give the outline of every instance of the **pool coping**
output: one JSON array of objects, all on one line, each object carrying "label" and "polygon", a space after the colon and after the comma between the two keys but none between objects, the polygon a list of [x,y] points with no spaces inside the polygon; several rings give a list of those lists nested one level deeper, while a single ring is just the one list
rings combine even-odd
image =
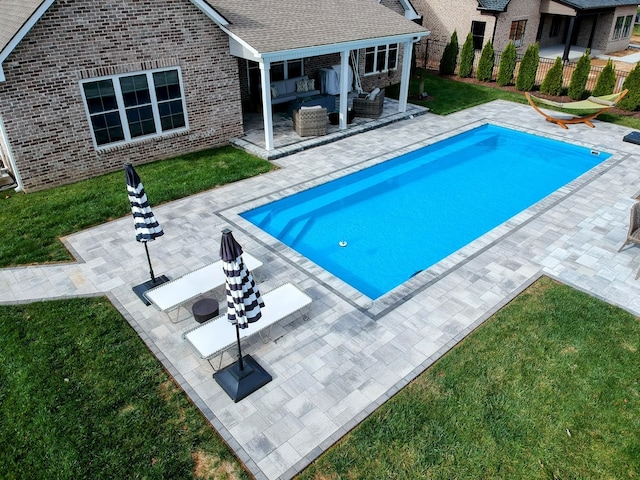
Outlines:
[{"label": "pool coping", "polygon": [[[418,293],[428,288],[463,265],[505,239],[626,159],[629,154],[621,156],[615,152],[608,152],[611,156],[578,177],[449,255],[376,299],[372,299],[298,252],[244,218],[240,214],[250,210],[383,163],[404,154],[409,153],[485,125],[493,125],[533,135],[542,136],[522,127],[497,121],[478,120],[429,138],[417,141],[393,152],[389,152],[357,162],[345,168],[271,192],[268,198],[262,196],[240,203],[229,209],[217,213],[239,229],[256,238],[268,250],[315,280],[373,320],[381,318]],[[577,142],[545,135],[544,137],[598,151],[604,151],[595,143]]]}]

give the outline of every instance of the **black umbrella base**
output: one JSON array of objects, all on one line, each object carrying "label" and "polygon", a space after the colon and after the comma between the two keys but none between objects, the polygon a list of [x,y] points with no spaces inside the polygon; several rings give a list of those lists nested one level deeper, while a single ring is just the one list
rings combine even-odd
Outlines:
[{"label": "black umbrella base", "polygon": [[155,283],[153,280],[149,280],[141,284],[135,286],[131,288],[141,300],[148,306],[152,304],[143,296],[146,291],[158,286],[169,281],[169,278],[164,275],[155,277]]},{"label": "black umbrella base", "polygon": [[227,367],[212,375],[216,381],[229,396],[236,403],[268,383],[272,380],[272,376],[263,369],[250,355],[242,356],[243,360],[244,369],[240,370],[238,361]]}]

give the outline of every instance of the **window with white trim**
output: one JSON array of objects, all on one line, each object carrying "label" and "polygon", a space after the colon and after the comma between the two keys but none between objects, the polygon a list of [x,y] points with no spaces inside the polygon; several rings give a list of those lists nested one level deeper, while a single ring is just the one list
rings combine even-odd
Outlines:
[{"label": "window with white trim", "polygon": [[187,128],[186,109],[182,87],[181,75],[179,69],[149,71],[133,74],[125,74],[82,82],[82,92],[96,147],[105,146],[133,141]]},{"label": "window with white trim", "polygon": [[372,74],[385,72],[397,69],[398,59],[398,43],[377,46],[375,47],[367,47],[365,50],[365,74]]},{"label": "window with white trim", "polygon": [[527,20],[520,20],[514,21],[511,24],[509,39],[514,42],[515,46],[518,47],[522,46],[524,41],[524,37],[526,24]]},{"label": "window with white trim", "polygon": [[616,20],[613,33],[613,40],[616,40],[622,38],[622,31],[624,23],[624,16],[620,16],[616,18]]},{"label": "window with white trim", "polygon": [[289,60],[274,62],[270,64],[270,77],[271,81],[278,81],[291,78],[299,77],[303,75],[303,64],[302,59],[296,59],[292,60]]},{"label": "window with white trim", "polygon": [[633,16],[629,15],[631,16],[626,16],[622,33],[622,38],[626,38],[630,37],[633,21]]}]

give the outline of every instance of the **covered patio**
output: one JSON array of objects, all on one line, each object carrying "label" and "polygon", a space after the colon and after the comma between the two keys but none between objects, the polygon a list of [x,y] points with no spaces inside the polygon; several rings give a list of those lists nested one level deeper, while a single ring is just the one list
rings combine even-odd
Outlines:
[{"label": "covered patio", "polygon": [[274,149],[266,150],[264,141],[265,135],[263,117],[261,113],[245,113],[244,118],[244,124],[245,132],[243,136],[232,140],[233,145],[257,156],[270,160],[280,158],[304,150],[336,141],[340,139],[354,135],[406,119],[410,119],[428,112],[428,108],[408,103],[404,111],[398,111],[398,101],[390,98],[385,98],[382,114],[376,119],[361,117],[356,116],[344,129],[339,125],[327,125],[327,134],[322,136],[300,137],[293,128],[293,122],[291,116],[284,112],[274,112],[272,128]]},{"label": "covered patio", "polygon": [[[412,20],[407,10],[403,16],[379,3],[362,0],[334,3],[328,8],[319,8],[316,3],[285,0],[266,10],[261,4],[223,0],[211,5],[210,16],[229,37],[230,54],[247,62],[247,76],[250,80],[249,64],[257,65],[259,72],[255,86],[249,81],[240,88],[258,95],[263,127],[262,148],[269,153],[277,148],[273,132],[281,122],[273,114],[272,95],[273,66],[302,61],[301,74],[311,77],[321,68],[334,66],[339,70],[338,93],[336,100],[338,119],[337,130],[348,130],[347,112],[349,93],[358,89],[361,77],[366,74],[370,83],[382,88],[388,85],[391,73],[401,72],[399,99],[395,104],[397,113],[406,113],[413,44],[431,33]],[[358,59],[357,52],[368,49],[373,53],[373,68],[360,73],[359,64],[365,65],[365,59]],[[393,44],[397,56],[392,64],[387,62],[388,51]],[[355,85],[349,85],[350,69],[355,77]],[[283,79],[290,79],[285,67]],[[245,130],[253,130],[250,122]]]}]

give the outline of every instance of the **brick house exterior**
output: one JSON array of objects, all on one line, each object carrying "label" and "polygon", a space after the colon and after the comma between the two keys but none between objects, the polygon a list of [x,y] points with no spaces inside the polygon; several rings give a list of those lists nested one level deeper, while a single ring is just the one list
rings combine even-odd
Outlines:
[{"label": "brick house exterior", "polygon": [[[0,113],[14,158],[21,160],[19,167],[25,190],[33,191],[90,177],[121,168],[126,161],[144,163],[226,143],[230,137],[242,134],[242,117],[236,60],[230,56],[227,36],[192,3],[182,0],[164,0],[161,8],[156,0],[115,3],[101,0],[55,1],[3,63],[6,81],[0,83]],[[189,129],[185,131],[110,147],[97,149],[94,145],[79,86],[81,80],[168,68],[180,68]]]},{"label": "brick house exterior", "polygon": [[[344,49],[382,48],[386,39],[397,42],[399,54],[397,67],[383,75],[371,75],[365,83],[367,88],[399,82],[403,49],[428,32],[410,20],[407,0],[384,0],[385,6],[371,0],[343,1],[328,11],[311,1],[282,0],[277,11],[252,0],[135,0],[0,0],[0,162],[18,177],[18,189],[31,192],[122,169],[126,162],[140,164],[226,144],[243,133],[243,107],[249,98],[247,59],[280,56],[298,52],[308,74],[315,75],[318,69],[339,63]],[[364,23],[361,17],[371,9],[373,21]],[[309,30],[308,21],[318,26]]]},{"label": "brick house exterior", "polygon": [[469,31],[475,35],[477,48],[490,41],[497,51],[502,51],[510,40],[515,40],[519,53],[523,53],[527,46],[538,41],[541,47],[566,44],[589,48],[594,52],[607,53],[625,49],[629,44],[630,34],[628,22],[636,15],[637,4],[623,0],[463,0],[456,2],[441,0],[411,0],[417,12],[424,17],[423,25],[430,30],[432,39],[448,42],[454,30],[457,31],[459,42],[463,43]]}]

